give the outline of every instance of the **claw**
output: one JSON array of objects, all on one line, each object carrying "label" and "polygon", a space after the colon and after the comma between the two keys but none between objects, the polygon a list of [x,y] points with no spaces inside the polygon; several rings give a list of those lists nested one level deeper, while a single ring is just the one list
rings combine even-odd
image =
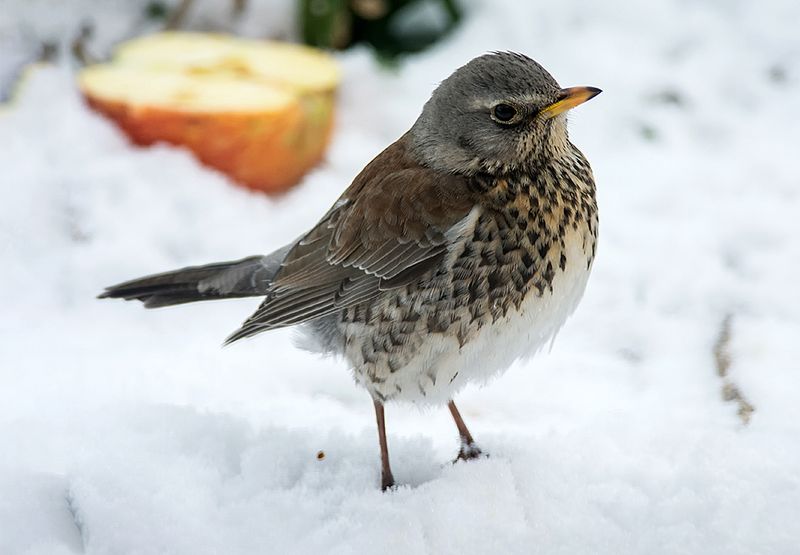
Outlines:
[{"label": "claw", "polygon": [[477,445],[473,443],[469,444],[462,443],[461,447],[457,456],[453,461],[453,465],[459,461],[467,461],[477,459],[483,457],[488,457],[488,454],[485,455]]}]

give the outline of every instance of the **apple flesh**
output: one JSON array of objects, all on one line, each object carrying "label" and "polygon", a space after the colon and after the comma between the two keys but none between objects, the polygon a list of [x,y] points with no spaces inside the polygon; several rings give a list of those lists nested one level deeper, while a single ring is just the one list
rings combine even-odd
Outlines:
[{"label": "apple flesh", "polygon": [[86,67],[79,76],[79,86],[90,106],[111,119],[138,145],[148,145],[162,141],[187,147],[202,162],[227,174],[237,182],[252,188],[272,193],[284,191],[293,185],[322,158],[332,130],[338,69],[327,55],[309,48],[286,44],[251,41],[213,35],[167,33],[134,40],[121,46],[110,63]]}]

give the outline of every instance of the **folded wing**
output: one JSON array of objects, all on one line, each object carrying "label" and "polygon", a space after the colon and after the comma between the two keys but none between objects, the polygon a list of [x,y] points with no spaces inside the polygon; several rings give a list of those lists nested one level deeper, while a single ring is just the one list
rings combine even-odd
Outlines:
[{"label": "folded wing", "polygon": [[464,177],[440,173],[419,165],[409,157],[402,139],[382,153],[365,168],[325,217],[290,249],[272,282],[267,297],[256,312],[228,339],[228,343],[268,330],[301,323],[325,316],[349,306],[372,300],[385,290],[407,285],[438,266],[445,255],[454,232],[469,214],[475,203]]}]

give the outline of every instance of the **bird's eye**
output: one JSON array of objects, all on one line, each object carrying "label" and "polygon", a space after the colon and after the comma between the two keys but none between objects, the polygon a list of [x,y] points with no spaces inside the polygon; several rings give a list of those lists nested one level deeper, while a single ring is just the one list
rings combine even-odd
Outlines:
[{"label": "bird's eye", "polygon": [[500,123],[510,123],[515,119],[518,113],[517,108],[505,103],[501,103],[493,106],[491,113],[494,120]]}]

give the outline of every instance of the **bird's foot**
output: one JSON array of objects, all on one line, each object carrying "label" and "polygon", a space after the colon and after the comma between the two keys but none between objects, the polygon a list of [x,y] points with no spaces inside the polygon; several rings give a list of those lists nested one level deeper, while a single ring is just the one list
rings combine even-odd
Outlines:
[{"label": "bird's foot", "polygon": [[484,454],[478,446],[474,443],[462,443],[461,447],[457,456],[453,461],[453,465],[459,461],[468,461],[476,459],[483,457],[488,457],[488,454]]},{"label": "bird's foot", "polygon": [[387,477],[387,475],[383,473],[381,481],[381,490],[384,492],[397,489],[397,487],[393,477],[390,473]]}]

